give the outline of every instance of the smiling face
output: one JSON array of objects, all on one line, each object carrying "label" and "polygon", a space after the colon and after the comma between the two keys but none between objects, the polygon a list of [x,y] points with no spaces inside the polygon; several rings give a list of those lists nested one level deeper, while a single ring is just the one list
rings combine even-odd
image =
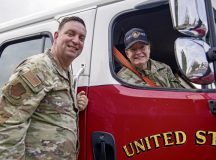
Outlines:
[{"label": "smiling face", "polygon": [[138,42],[134,44],[133,44],[130,48],[126,50],[126,54],[132,65],[141,69],[146,69],[147,67],[147,63],[150,57],[150,45],[148,44],[146,44],[142,42]]},{"label": "smiling face", "polygon": [[56,55],[60,61],[62,61],[66,63],[70,62],[71,63],[74,59],[80,55],[84,46],[84,42],[86,35],[86,30],[85,26],[81,23],[77,21],[70,21],[66,23],[65,23],[59,31],[54,33],[54,43],[56,50]]}]

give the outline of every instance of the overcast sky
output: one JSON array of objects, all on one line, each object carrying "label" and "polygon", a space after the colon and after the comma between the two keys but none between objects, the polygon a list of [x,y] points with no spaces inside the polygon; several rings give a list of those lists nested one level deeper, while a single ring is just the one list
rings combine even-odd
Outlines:
[{"label": "overcast sky", "polygon": [[[82,0],[0,0],[0,23],[6,22],[6,21],[14,19],[18,17],[26,16],[33,13],[42,11],[52,9],[56,7],[66,5],[64,4],[72,3],[76,1],[84,1]],[[212,0],[213,3],[216,7],[216,0]],[[90,1],[92,0],[88,0]]]},{"label": "overcast sky", "polygon": [[63,6],[63,5],[77,1],[82,1],[80,0],[0,0],[0,23],[5,22],[9,20],[15,19],[16,17],[20,17],[28,15],[33,13],[42,11],[52,9],[59,6]]}]

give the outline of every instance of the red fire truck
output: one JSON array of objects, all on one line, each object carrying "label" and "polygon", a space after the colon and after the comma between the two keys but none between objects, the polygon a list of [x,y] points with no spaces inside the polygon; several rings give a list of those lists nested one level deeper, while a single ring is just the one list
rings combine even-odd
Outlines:
[{"label": "red fire truck", "polygon": [[[86,111],[80,114],[80,160],[184,160],[216,160],[216,93],[215,78],[216,65],[215,61],[216,53],[216,41],[214,11],[210,0],[97,0],[76,2],[61,8],[20,18],[0,25],[0,85],[4,84],[13,70],[24,58],[36,53],[40,53],[51,46],[53,39],[53,34],[56,30],[59,22],[65,17],[75,15],[84,19],[87,29],[87,35],[83,52],[74,62],[72,67],[74,75],[74,87],[79,90],[85,90],[89,99],[89,103]],[[151,42],[151,58],[167,64],[185,88],[169,88],[138,86],[129,84],[118,78],[117,73],[123,65],[114,54],[114,46],[124,57],[124,34],[132,27],[144,28]]]}]

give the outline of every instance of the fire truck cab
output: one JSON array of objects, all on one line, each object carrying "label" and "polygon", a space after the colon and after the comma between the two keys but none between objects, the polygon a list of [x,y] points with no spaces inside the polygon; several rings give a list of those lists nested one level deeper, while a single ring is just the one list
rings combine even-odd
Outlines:
[{"label": "fire truck cab", "polygon": [[[80,151],[79,160],[150,160],[156,160],[160,159],[175,160],[191,159],[208,160],[216,159],[216,124],[215,57],[216,38],[213,10],[210,0],[97,0],[76,2],[60,8],[32,15],[0,24],[0,86],[3,86],[18,64],[27,57],[44,51],[52,45],[53,39],[53,34],[57,29],[59,22],[65,17],[76,15],[82,18],[86,22],[87,35],[83,52],[73,63],[71,67],[74,75],[74,87],[78,90],[85,90],[89,99],[88,108],[80,114]],[[114,55],[113,47],[117,48],[125,57],[124,34],[133,27],[144,29],[151,43],[151,58],[169,65],[184,88],[170,88],[139,86],[129,84],[120,79],[117,74],[123,65]]]}]

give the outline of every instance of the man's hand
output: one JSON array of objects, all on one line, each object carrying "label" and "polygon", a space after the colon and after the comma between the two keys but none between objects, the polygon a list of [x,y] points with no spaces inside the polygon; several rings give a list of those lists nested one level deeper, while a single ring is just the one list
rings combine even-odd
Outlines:
[{"label": "man's hand", "polygon": [[77,99],[78,109],[81,111],[85,110],[86,107],[88,103],[88,99],[87,96],[86,96],[84,91],[82,91],[77,94]]}]

